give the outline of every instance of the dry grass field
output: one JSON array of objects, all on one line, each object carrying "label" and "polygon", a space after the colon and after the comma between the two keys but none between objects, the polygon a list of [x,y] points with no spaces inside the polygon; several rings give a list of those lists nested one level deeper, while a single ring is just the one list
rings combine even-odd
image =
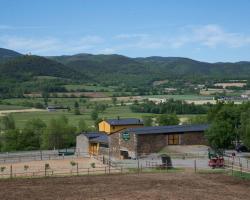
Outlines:
[{"label": "dry grass field", "polygon": [[181,172],[177,173],[164,173],[142,174],[138,175],[134,174],[112,175],[84,176],[74,177],[48,178],[20,179],[12,179],[0,180],[1,189],[0,192],[0,200],[12,200],[16,199],[35,200],[41,199],[46,200],[97,200],[103,199],[116,200],[131,200],[135,199],[140,200],[191,200],[213,200],[217,199],[224,200],[235,200],[250,199],[250,195],[249,191],[250,185],[250,181],[243,180],[233,177],[221,174],[196,174],[189,172]]}]

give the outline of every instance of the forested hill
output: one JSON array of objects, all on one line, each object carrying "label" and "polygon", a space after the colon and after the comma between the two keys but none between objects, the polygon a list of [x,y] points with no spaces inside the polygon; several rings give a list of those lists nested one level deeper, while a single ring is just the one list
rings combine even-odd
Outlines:
[{"label": "forested hill", "polygon": [[196,61],[191,59],[178,57],[159,57],[131,58],[119,55],[102,55],[80,54],[70,56],[66,56],[48,57],[62,63],[71,68],[85,73],[92,77],[98,81],[110,84],[122,84],[120,83],[129,84],[148,84],[155,80],[176,78],[185,79],[248,79],[250,76],[250,62],[224,63],[211,63]]},{"label": "forested hill", "polygon": [[8,49],[0,48],[0,63],[16,58],[21,56],[23,55],[19,53]]},{"label": "forested hill", "polygon": [[3,79],[14,80],[28,80],[32,78],[34,77],[32,76],[51,76],[63,78],[76,79],[89,79],[88,77],[83,74],[69,68],[60,63],[57,62],[43,57],[37,56],[20,56],[18,57],[10,60],[1,64],[0,65],[0,77],[3,81]]},{"label": "forested hill", "polygon": [[153,81],[168,79],[184,79],[188,80],[205,79],[249,79],[250,75],[250,62],[222,63],[212,63],[202,62],[186,58],[176,57],[159,57],[155,56],[151,57],[133,58],[115,54],[109,55],[78,54],[70,56],[55,56],[51,57],[25,56],[13,51],[5,49],[0,49],[0,79],[10,79],[25,80],[32,76],[53,76],[75,80],[85,81],[111,85],[142,86],[151,85]]}]

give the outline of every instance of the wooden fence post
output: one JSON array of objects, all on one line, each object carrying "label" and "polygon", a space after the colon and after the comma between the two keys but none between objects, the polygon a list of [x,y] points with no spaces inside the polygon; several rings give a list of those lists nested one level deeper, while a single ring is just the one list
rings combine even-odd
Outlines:
[{"label": "wooden fence post", "polygon": [[45,174],[45,178],[47,175],[47,170],[46,163],[44,167],[46,168],[44,168]]},{"label": "wooden fence post", "polygon": [[232,176],[233,174],[234,166],[233,168],[234,164],[232,161]]},{"label": "wooden fence post", "polygon": [[242,163],[240,163],[240,167],[241,177],[243,173],[242,172]]},{"label": "wooden fence post", "polygon": [[195,174],[197,171],[197,164],[195,159],[194,161],[194,168]]},{"label": "wooden fence post", "polygon": [[13,173],[12,164],[10,167],[10,178],[13,178]]},{"label": "wooden fence post", "polygon": [[140,172],[140,167],[139,158],[137,158],[138,162],[137,161],[138,167],[137,165],[138,169],[138,176]]},{"label": "wooden fence post", "polygon": [[76,163],[77,171],[77,177],[79,174],[78,162]]}]

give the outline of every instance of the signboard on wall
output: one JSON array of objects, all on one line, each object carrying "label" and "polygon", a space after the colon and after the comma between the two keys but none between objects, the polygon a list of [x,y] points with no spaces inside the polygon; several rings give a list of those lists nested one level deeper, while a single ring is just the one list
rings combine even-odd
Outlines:
[{"label": "signboard on wall", "polygon": [[125,142],[126,141],[130,140],[130,134],[128,132],[124,132],[123,134],[122,132],[122,138]]}]

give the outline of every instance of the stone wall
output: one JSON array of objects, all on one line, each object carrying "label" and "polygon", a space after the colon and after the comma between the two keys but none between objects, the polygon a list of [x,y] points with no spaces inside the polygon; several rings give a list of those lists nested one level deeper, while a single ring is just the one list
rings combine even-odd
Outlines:
[{"label": "stone wall", "polygon": [[207,141],[204,136],[204,133],[202,132],[196,132],[192,133],[185,133],[181,135],[181,140],[180,138],[181,144],[182,145],[207,145]]},{"label": "stone wall", "polygon": [[85,135],[81,134],[77,136],[76,139],[76,151],[77,155],[84,156],[88,156],[89,154],[89,141],[87,137]]},{"label": "stone wall", "polygon": [[[122,133],[116,133],[109,135],[110,145],[110,156],[115,158],[118,159],[122,159],[121,154],[121,150],[126,151],[128,152],[130,157],[132,158],[136,158],[138,152],[138,155],[148,154],[152,153],[156,153],[158,152],[168,145],[168,134],[152,134],[138,135],[131,133],[130,134],[130,139],[126,142],[122,137]],[[207,143],[203,132],[197,132],[191,133],[193,132],[189,133],[182,133],[178,134],[179,136],[179,144],[182,145],[206,145]]]},{"label": "stone wall", "polygon": [[167,135],[165,134],[152,134],[150,135],[138,135],[138,154],[145,154],[154,153],[159,151],[167,145]]},{"label": "stone wall", "polygon": [[127,141],[125,141],[122,137],[122,133],[120,132],[116,132],[118,133],[114,133],[110,135],[109,134],[110,156],[115,158],[122,159],[121,156],[121,150],[123,151],[127,151],[130,157],[132,158],[136,158],[136,157],[137,139],[135,134],[131,133],[129,133],[130,135],[130,139]]}]

